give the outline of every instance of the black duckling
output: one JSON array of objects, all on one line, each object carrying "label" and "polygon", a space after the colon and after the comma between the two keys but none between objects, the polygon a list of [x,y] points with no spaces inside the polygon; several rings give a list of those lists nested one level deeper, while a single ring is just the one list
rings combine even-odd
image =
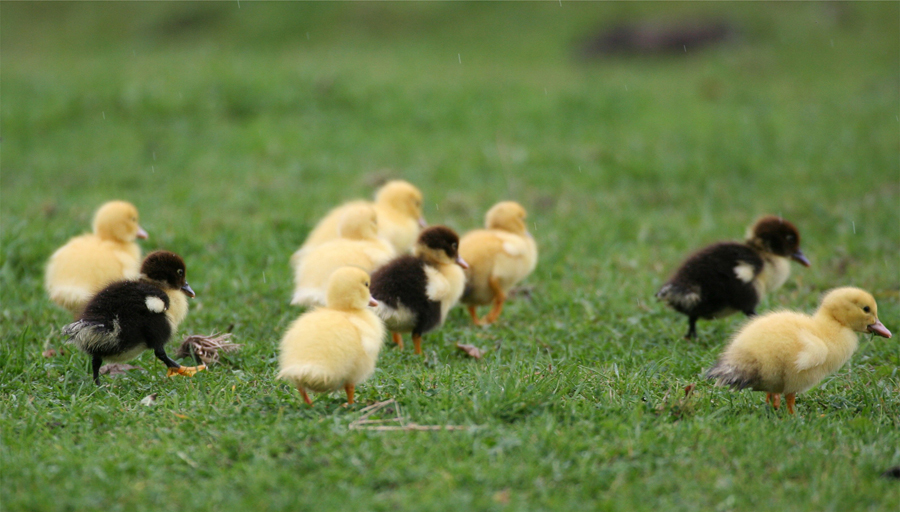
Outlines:
[{"label": "black duckling", "polygon": [[435,226],[422,231],[414,247],[414,254],[397,257],[372,274],[371,294],[379,303],[376,312],[385,322],[388,329],[392,331],[393,340],[402,350],[403,346],[401,332],[411,332],[416,354],[421,354],[421,335],[438,327],[443,323],[449,309],[458,302],[464,290],[467,264],[458,254],[459,238],[453,230],[444,226]]},{"label": "black duckling", "polygon": [[724,242],[714,244],[702,249],[686,259],[672,277],[661,288],[655,296],[677,311],[687,315],[689,320],[689,329],[685,337],[689,339],[696,337],[696,322],[699,318],[710,319],[723,317],[738,312],[753,317],[757,305],[764,294],[780,287],[787,279],[790,273],[790,258],[809,268],[810,263],[800,249],[800,235],[794,224],[775,216],[766,216],[759,219],[753,226],[745,243]]},{"label": "black duckling", "polygon": [[63,334],[70,336],[70,342],[92,357],[93,381],[99,386],[99,370],[103,360],[119,362],[127,361],[136,357],[145,350],[153,350],[155,355],[168,367],[168,377],[177,374],[191,377],[206,366],[185,367],[168,357],[164,347],[177,327],[187,314],[188,307],[187,298],[196,296],[194,292],[185,280],[185,263],[181,257],[168,251],[155,251],[146,257],[141,267],[141,275],[139,281],[121,281],[110,284],[90,300],[80,318],[63,328]]}]

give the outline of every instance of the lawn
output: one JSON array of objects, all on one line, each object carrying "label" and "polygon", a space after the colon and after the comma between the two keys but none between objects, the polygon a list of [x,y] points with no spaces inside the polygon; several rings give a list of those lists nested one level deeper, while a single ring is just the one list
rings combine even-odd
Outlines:
[{"label": "lawn", "polygon": [[[685,342],[686,319],[652,297],[686,253],[713,241],[739,239],[760,214],[779,214],[797,224],[812,268],[793,267],[788,283],[762,301],[759,311],[786,308],[812,312],[825,289],[848,284],[865,288],[878,299],[880,319],[896,334],[900,326],[900,3],[222,3],[0,3],[0,291],[0,509],[5,510],[727,510],[898,510],[900,483],[878,476],[900,460],[900,344],[865,334],[851,362],[798,399],[797,415],[766,408],[763,394],[716,389],[702,377],[743,317],[700,322],[698,340]],[[464,231],[481,226],[484,212],[498,200],[522,202],[541,253],[538,267],[490,329],[474,328],[462,308],[454,308],[443,328],[425,336],[423,357],[385,345],[374,377],[357,387],[357,405],[345,409],[343,393],[319,396],[310,409],[286,383],[275,381],[278,340],[300,310],[289,305],[293,279],[287,261],[320,216],[344,200],[366,197],[386,178],[408,179],[424,191],[427,221]],[[174,250],[186,258],[188,280],[197,294],[179,335],[230,331],[243,348],[192,379],[166,379],[163,366],[148,352],[133,363],[143,368],[93,385],[84,353],[45,358],[41,351],[62,346],[61,328],[71,318],[45,298],[42,269],[53,250],[89,227],[93,210],[113,197],[133,201],[150,236],[142,248]],[[725,43],[665,54],[584,56],[584,41],[622,21],[726,20],[735,30]],[[373,416],[423,426],[461,427],[429,431],[358,428],[368,405],[395,400]],[[487,351],[483,361],[467,358],[454,344],[471,343]]]}]

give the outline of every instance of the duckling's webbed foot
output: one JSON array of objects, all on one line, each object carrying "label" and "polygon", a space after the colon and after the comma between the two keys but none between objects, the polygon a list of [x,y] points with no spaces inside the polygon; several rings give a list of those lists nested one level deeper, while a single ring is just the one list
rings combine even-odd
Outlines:
[{"label": "duckling's webbed foot", "polygon": [[476,308],[474,305],[468,305],[467,307],[467,311],[468,311],[473,322],[476,326],[480,326],[483,325],[481,320],[478,318]]},{"label": "duckling's webbed foot", "polygon": [[503,291],[498,280],[494,277],[492,277],[489,282],[490,287],[494,293],[493,306],[491,310],[485,318],[484,323],[489,324],[496,321],[502,311],[504,303],[506,299],[506,295]]},{"label": "duckling's webbed foot", "polygon": [[392,339],[393,341],[398,347],[401,351],[404,347],[404,343],[401,334],[397,332],[392,332]]},{"label": "duckling's webbed foot", "polygon": [[354,404],[354,397],[355,385],[350,383],[346,383],[344,387],[348,400],[347,405],[351,405]]},{"label": "duckling's webbed foot", "polygon": [[795,402],[795,398],[796,394],[794,393],[786,393],[785,396],[788,410],[789,414],[794,414],[795,412],[794,408]]},{"label": "duckling's webbed foot", "polygon": [[[779,409],[780,405],[780,394],[774,393],[767,393],[766,401],[767,405],[771,403],[775,410]],[[789,409],[792,408],[792,404],[789,405]]]},{"label": "duckling's webbed foot", "polygon": [[170,366],[167,371],[167,377],[171,377],[175,375],[180,375],[188,377],[192,377],[198,372],[206,369],[206,365],[201,365],[197,366],[189,367],[184,366],[180,366],[176,368]]}]

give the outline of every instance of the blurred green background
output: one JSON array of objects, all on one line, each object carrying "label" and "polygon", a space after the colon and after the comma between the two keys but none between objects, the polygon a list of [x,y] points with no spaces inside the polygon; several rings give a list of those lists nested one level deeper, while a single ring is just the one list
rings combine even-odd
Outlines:
[{"label": "blurred green background", "polygon": [[[716,240],[738,239],[760,214],[781,214],[799,227],[812,268],[795,268],[786,286],[763,300],[760,311],[781,307],[812,311],[821,292],[836,285],[857,285],[875,293],[884,325],[900,331],[900,7],[899,3],[567,2],[240,2],[0,2],[0,310],[0,394],[3,404],[3,499],[11,510],[153,508],[155,493],[169,492],[170,506],[282,508],[324,501],[329,507],[446,509],[452,504],[482,509],[647,508],[887,509],[899,499],[897,487],[877,478],[879,467],[900,463],[899,349],[893,339],[863,343],[855,360],[826,384],[798,398],[802,420],[767,414],[757,394],[734,394],[701,384],[689,415],[672,425],[670,392],[696,381],[742,318],[702,323],[697,344],[681,342],[686,320],[653,300],[653,293],[689,251]],[[307,412],[287,387],[273,381],[276,342],[299,310],[288,307],[292,277],[286,261],[321,215],[339,202],[370,195],[388,178],[405,178],[423,189],[427,220],[464,231],[481,225],[484,212],[498,200],[513,199],[525,205],[542,257],[525,296],[509,303],[498,327],[474,330],[458,308],[441,331],[426,338],[427,362],[385,348],[375,378],[357,388],[363,403],[395,397],[418,422],[474,425],[474,433],[398,439],[342,430],[349,421],[336,394]],[[202,334],[231,327],[244,350],[190,383],[158,380],[159,368],[149,355],[141,359],[148,371],[113,379],[111,389],[93,390],[81,353],[45,361],[39,352],[60,343],[59,329],[69,318],[49,303],[42,288],[43,265],[56,247],[88,229],[94,209],[112,197],[134,202],[151,237],[141,247],[174,249],[187,260],[189,281],[198,294],[182,330]],[[585,52],[587,42],[623,23],[658,31],[695,22],[728,24],[728,40],[678,51],[609,55]],[[171,433],[162,411],[185,415],[187,407],[204,410],[205,422],[183,430],[203,440],[188,447]],[[118,427],[156,438],[154,463],[131,450],[138,437],[100,438],[95,432]],[[451,347],[458,340],[489,349],[485,362],[466,361]],[[566,385],[532,384],[529,378],[550,365]],[[285,488],[299,464],[309,495]],[[164,390],[167,398],[152,410],[138,404],[143,395]],[[196,477],[179,452],[207,467]],[[322,488],[346,491],[347,501],[322,495]],[[210,393],[236,385],[238,396]],[[155,474],[184,476],[173,484]],[[296,453],[283,450],[306,438]]]}]

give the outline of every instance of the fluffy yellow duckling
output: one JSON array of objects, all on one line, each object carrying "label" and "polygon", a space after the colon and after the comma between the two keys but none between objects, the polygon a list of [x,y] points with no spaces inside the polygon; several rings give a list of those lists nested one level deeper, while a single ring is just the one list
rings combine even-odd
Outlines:
[{"label": "fluffy yellow duckling", "polygon": [[312,404],[306,389],[316,392],[329,392],[342,388],[346,391],[348,404],[353,404],[355,386],[370,377],[374,371],[377,358],[383,343],[385,329],[382,321],[367,307],[379,304],[371,296],[369,290],[370,276],[360,268],[344,267],[333,272],[328,283],[327,306],[305,313],[292,323],[281,341],[278,378],[293,382],[308,405]]},{"label": "fluffy yellow duckling", "polygon": [[339,232],[341,238],[328,241],[314,247],[299,250],[291,259],[295,264],[295,290],[291,304],[309,306],[326,305],[327,281],[334,270],[345,266],[353,266],[358,267],[369,273],[388,262],[395,254],[393,247],[387,242],[377,236],[377,217],[374,208],[366,204],[362,203],[347,206],[343,212]]},{"label": "fluffy yellow duckling", "polygon": [[[504,201],[493,206],[486,214],[485,229],[475,230],[466,234],[460,241],[459,250],[460,256],[470,265],[466,272],[466,290],[460,302],[465,303],[475,325],[486,325],[494,322],[501,313],[508,291],[532,272],[536,265],[538,256],[536,242],[527,230],[525,222],[526,212],[522,206],[512,201]],[[493,303],[492,309],[483,320],[479,320],[475,306]]]},{"label": "fluffy yellow duckling", "polygon": [[870,332],[886,338],[892,337],[890,331],[877,319],[877,304],[870,294],[858,288],[844,287],[831,290],[823,298],[820,306],[813,316],[787,311],[769,313],[751,320],[739,331],[707,374],[708,378],[716,381],[716,385],[767,392],[767,404],[771,400],[776,410],[780,404],[780,394],[784,392],[789,413],[794,414],[795,393],[806,391],[819,383],[823,378],[837,370],[852,356],[858,345],[857,332]]},{"label": "fluffy yellow duckling", "polygon": [[416,240],[420,230],[426,225],[422,213],[422,194],[416,187],[406,181],[396,180],[387,183],[380,188],[376,194],[374,203],[355,201],[333,209],[316,226],[309,234],[301,249],[307,249],[339,237],[339,225],[345,209],[352,205],[363,203],[372,205],[377,213],[378,235],[388,241],[394,248],[397,254],[408,253]]},{"label": "fluffy yellow duckling", "polygon": [[138,238],[147,238],[147,233],[139,226],[137,209],[130,203],[123,201],[111,201],[101,206],[95,214],[93,221],[93,233],[76,237],[70,240],[50,256],[45,275],[45,287],[52,301],[71,312],[76,319],[91,298],[105,286],[115,281],[137,279],[140,274],[141,256],[140,247],[134,242]]}]

